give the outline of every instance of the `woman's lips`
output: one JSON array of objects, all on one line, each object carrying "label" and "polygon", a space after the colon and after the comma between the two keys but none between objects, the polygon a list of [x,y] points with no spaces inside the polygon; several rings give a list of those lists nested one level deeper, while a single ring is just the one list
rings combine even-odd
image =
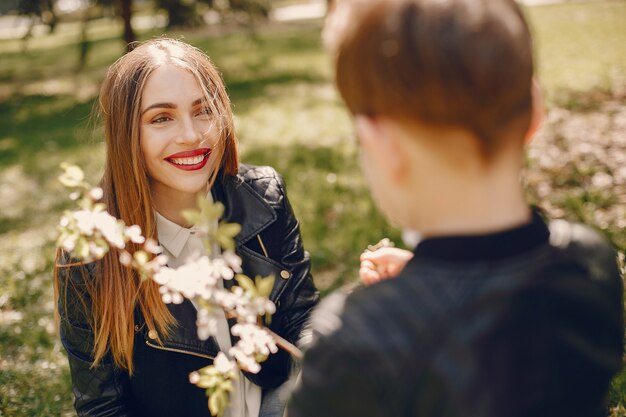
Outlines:
[{"label": "woman's lips", "polygon": [[211,153],[211,148],[200,148],[194,150],[179,152],[166,157],[165,160],[176,168],[187,171],[192,171],[202,169],[206,164]]}]

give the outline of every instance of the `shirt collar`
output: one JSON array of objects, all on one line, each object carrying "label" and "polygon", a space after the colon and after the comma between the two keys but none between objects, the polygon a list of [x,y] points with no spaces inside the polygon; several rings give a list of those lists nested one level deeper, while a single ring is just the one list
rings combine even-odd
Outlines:
[{"label": "shirt collar", "polygon": [[[183,249],[189,240],[190,236],[194,234],[194,228],[186,228],[179,225],[166,218],[155,210],[156,223],[159,242],[173,257],[178,258]],[[211,191],[209,191],[206,197],[209,202],[214,202]]]},{"label": "shirt collar", "polygon": [[185,228],[169,220],[156,211],[155,212],[157,230],[159,242],[173,257],[177,258],[185,246],[192,233],[192,229]]}]

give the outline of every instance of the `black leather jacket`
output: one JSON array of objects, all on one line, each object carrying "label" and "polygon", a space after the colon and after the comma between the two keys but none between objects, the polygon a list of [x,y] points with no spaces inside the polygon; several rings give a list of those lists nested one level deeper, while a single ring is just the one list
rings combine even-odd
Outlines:
[{"label": "black leather jacket", "polygon": [[[196,310],[188,300],[179,305],[167,305],[179,324],[161,346],[156,342],[154,332],[149,332],[137,308],[135,318],[134,373],[131,377],[123,370],[116,367],[108,357],[98,367],[92,368],[93,335],[84,311],[90,301],[86,298],[86,307],[74,300],[82,298],[71,291],[80,291],[82,280],[94,278],[95,265],[91,264],[84,268],[67,268],[61,279],[69,277],[72,283],[67,294],[61,294],[58,307],[61,315],[60,332],[62,342],[68,353],[76,409],[79,416],[209,416],[206,397],[204,391],[188,383],[189,372],[209,365],[219,349],[213,337],[203,342],[197,338]],[[212,190],[213,199],[225,205],[225,221],[239,223],[242,228],[236,239],[237,253],[242,258],[244,273],[251,277],[275,275],[275,284],[270,296],[277,308],[270,327],[273,331],[295,344],[304,332],[309,314],[320,298],[311,278],[309,256],[303,249],[298,224],[286,196],[282,179],[272,168],[242,165],[238,177],[219,177]],[[248,379],[265,389],[276,387],[287,379],[291,368],[291,357],[282,350],[262,364],[262,370],[258,375],[246,374]]]}]

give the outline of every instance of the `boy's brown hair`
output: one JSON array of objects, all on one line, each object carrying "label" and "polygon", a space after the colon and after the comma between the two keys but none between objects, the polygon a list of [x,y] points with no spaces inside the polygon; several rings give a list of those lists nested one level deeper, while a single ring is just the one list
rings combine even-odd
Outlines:
[{"label": "boy's brown hair", "polygon": [[532,111],[532,93],[533,60],[530,32],[520,8],[513,0],[336,0],[326,26],[324,35],[327,45],[335,54],[336,82],[340,93],[352,113],[373,116],[382,115],[410,122],[415,121],[434,126],[448,126],[466,129],[478,137],[483,155],[488,159],[499,149],[502,136],[513,133],[520,138],[520,144],[529,125]]}]

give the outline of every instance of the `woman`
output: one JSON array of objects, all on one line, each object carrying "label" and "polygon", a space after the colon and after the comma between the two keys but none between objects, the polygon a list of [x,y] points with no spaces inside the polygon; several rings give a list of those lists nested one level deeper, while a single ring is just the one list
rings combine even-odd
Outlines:
[{"label": "woman", "polygon": [[[276,279],[270,298],[278,307],[269,328],[292,343],[297,343],[311,310],[319,299],[309,271],[310,261],[302,246],[298,224],[285,194],[283,181],[272,168],[239,165],[237,147],[230,102],[219,74],[206,55],[190,45],[172,39],[156,39],[142,44],[112,65],[101,87],[99,109],[103,120],[106,145],[106,163],[101,185],[108,211],[128,224],[140,225],[146,236],[159,240],[169,258],[169,266],[181,265],[198,247],[198,239],[179,213],[184,209],[195,208],[198,194],[225,205],[224,221],[240,223],[241,231],[236,238],[237,252],[242,259],[244,273],[251,277],[274,275]],[[209,416],[205,392],[189,383],[188,373],[210,364],[219,350],[228,350],[231,340],[225,319],[217,337],[202,341],[197,338],[196,309],[188,299],[179,305],[163,304],[156,284],[151,281],[141,282],[137,274],[121,265],[115,252],[109,253],[100,261],[86,265],[71,264],[66,254],[57,254],[55,288],[58,299],[61,339],[68,353],[76,408],[79,416]],[[256,417],[260,415],[281,415],[270,392],[286,381],[291,370],[291,359],[286,352],[280,351],[262,364],[262,371],[240,379],[229,410],[230,417]]]}]

